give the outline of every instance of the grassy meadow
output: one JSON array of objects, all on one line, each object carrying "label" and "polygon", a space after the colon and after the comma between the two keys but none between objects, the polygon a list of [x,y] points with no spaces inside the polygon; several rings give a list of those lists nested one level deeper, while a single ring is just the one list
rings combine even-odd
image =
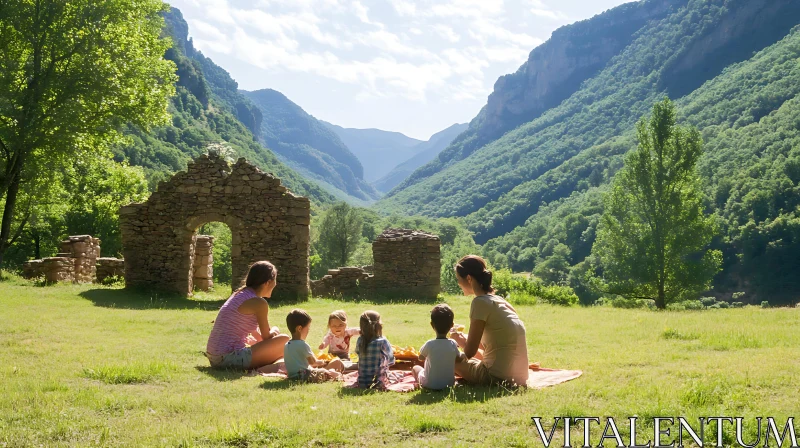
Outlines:
[{"label": "grassy meadow", "polygon": [[[389,444],[399,446],[542,446],[530,417],[574,416],[614,416],[619,421],[634,415],[647,419],[656,416],[744,416],[773,416],[780,422],[797,415],[800,391],[800,308],[753,308],[660,312],[599,307],[590,308],[538,305],[517,307],[528,329],[529,357],[546,367],[584,370],[582,378],[541,390],[513,391],[496,388],[458,388],[443,392],[381,393],[342,389],[339,384],[302,385],[278,379],[244,375],[238,371],[211,371],[201,353],[226,289],[188,299],[161,297],[93,285],[38,286],[13,278],[0,284],[0,446],[373,446]],[[314,349],[322,338],[327,314],[338,307],[347,311],[353,326],[362,310],[373,308],[382,313],[387,338],[394,344],[419,346],[433,336],[427,321],[431,304],[361,303],[314,299],[300,305],[314,316],[309,341]],[[468,298],[448,295],[447,302],[455,308],[456,322],[467,323]],[[285,328],[285,313],[296,305],[273,304],[271,322]],[[582,428],[574,426],[573,446],[582,443]],[[653,438],[650,426],[639,441]],[[754,423],[744,433],[755,438]],[[733,431],[726,426],[726,440],[732,441]],[[595,445],[602,430],[594,428]],[[626,441],[628,427],[619,425]]]}]

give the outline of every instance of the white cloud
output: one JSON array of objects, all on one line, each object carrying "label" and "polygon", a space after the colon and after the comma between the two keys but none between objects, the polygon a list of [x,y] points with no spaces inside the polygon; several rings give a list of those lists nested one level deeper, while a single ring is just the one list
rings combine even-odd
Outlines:
[{"label": "white cloud", "polygon": [[566,14],[561,11],[553,9],[549,7],[541,0],[530,0],[532,8],[529,10],[533,15],[553,20],[568,20],[569,18]]},{"label": "white cloud", "polygon": [[541,39],[529,34],[531,27],[520,25],[520,11],[547,8],[538,0],[388,0],[384,3],[348,0],[261,0],[241,3],[231,0],[185,0],[197,6],[198,17],[187,17],[196,46],[202,50],[227,54],[273,74],[307,74],[358,87],[356,98],[362,100],[397,97],[423,102],[434,96],[440,100],[457,101],[486,98],[498,74],[514,72]]}]

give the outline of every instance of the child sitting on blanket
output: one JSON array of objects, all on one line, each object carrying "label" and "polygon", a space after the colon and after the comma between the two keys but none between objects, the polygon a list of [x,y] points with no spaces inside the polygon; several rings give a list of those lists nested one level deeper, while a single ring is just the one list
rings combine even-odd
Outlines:
[{"label": "child sitting on blanket", "polygon": [[328,331],[318,348],[321,350],[329,346],[329,353],[345,360],[350,360],[350,340],[353,335],[358,335],[361,333],[359,328],[353,327],[347,327],[347,316],[344,310],[336,310],[329,315],[328,322]]},{"label": "child sitting on blanket", "polygon": [[458,350],[458,344],[447,336],[453,326],[454,314],[451,308],[445,304],[435,305],[431,312],[431,326],[436,333],[437,337],[426,342],[420,349],[419,361],[424,361],[424,367],[414,366],[413,371],[414,375],[421,387],[429,389],[439,390],[454,386],[455,380],[455,364],[466,360],[466,356]]},{"label": "child sitting on blanket", "polygon": [[311,317],[307,312],[301,309],[293,309],[286,317],[287,326],[291,332],[292,338],[284,345],[284,360],[288,378],[311,382],[322,382],[340,379],[344,366],[340,359],[336,359],[327,364],[315,357],[310,347],[305,340],[310,329]]},{"label": "child sitting on blanket", "polygon": [[382,334],[382,324],[380,314],[375,311],[365,311],[360,317],[360,336],[356,344],[356,352],[359,357],[358,368],[358,387],[385,390],[388,384],[388,375],[389,367],[395,363],[393,351],[390,343]]}]

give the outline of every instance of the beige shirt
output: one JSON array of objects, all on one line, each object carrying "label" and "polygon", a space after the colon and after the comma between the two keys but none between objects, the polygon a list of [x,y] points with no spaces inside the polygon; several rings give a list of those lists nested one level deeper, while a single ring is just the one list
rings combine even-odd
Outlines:
[{"label": "beige shirt", "polygon": [[526,339],[526,332],[524,324],[506,300],[496,295],[482,295],[473,299],[470,310],[470,318],[485,321],[485,327],[481,341],[484,346],[483,362],[491,375],[497,378],[513,381],[521,385],[526,383],[529,375]]}]

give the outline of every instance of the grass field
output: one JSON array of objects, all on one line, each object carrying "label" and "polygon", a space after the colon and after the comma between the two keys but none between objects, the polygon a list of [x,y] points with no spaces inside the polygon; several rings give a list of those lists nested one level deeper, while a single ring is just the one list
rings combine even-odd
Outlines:
[{"label": "grass field", "polygon": [[[582,378],[550,388],[515,392],[496,388],[457,388],[448,392],[374,393],[342,389],[338,384],[298,385],[287,381],[209,370],[201,353],[225,290],[190,300],[141,295],[95,285],[38,287],[13,278],[0,284],[0,446],[374,446],[388,444],[402,446],[542,446],[530,417],[540,416],[550,423],[553,416],[612,416],[621,420],[634,415],[645,419],[662,416],[742,416],[771,416],[783,423],[800,408],[800,309],[769,309],[753,308],[674,312],[537,305],[518,308],[527,328],[530,359],[546,367],[584,370]],[[345,303],[315,299],[301,305],[315,318],[309,338],[313,348],[322,337],[327,313],[344,307],[354,325],[361,311],[371,308],[382,313],[387,338],[394,344],[419,346],[432,336],[428,322],[429,304]],[[454,296],[446,298],[455,310],[457,322],[467,323],[468,298]],[[285,328],[285,314],[293,305],[273,305],[271,322]],[[574,427],[573,445],[582,444],[582,428]],[[755,438],[755,424],[748,425],[744,433]],[[733,441],[733,428],[725,427],[726,440]],[[652,438],[652,429],[647,429],[642,440]],[[627,441],[627,428],[620,429]]]}]

